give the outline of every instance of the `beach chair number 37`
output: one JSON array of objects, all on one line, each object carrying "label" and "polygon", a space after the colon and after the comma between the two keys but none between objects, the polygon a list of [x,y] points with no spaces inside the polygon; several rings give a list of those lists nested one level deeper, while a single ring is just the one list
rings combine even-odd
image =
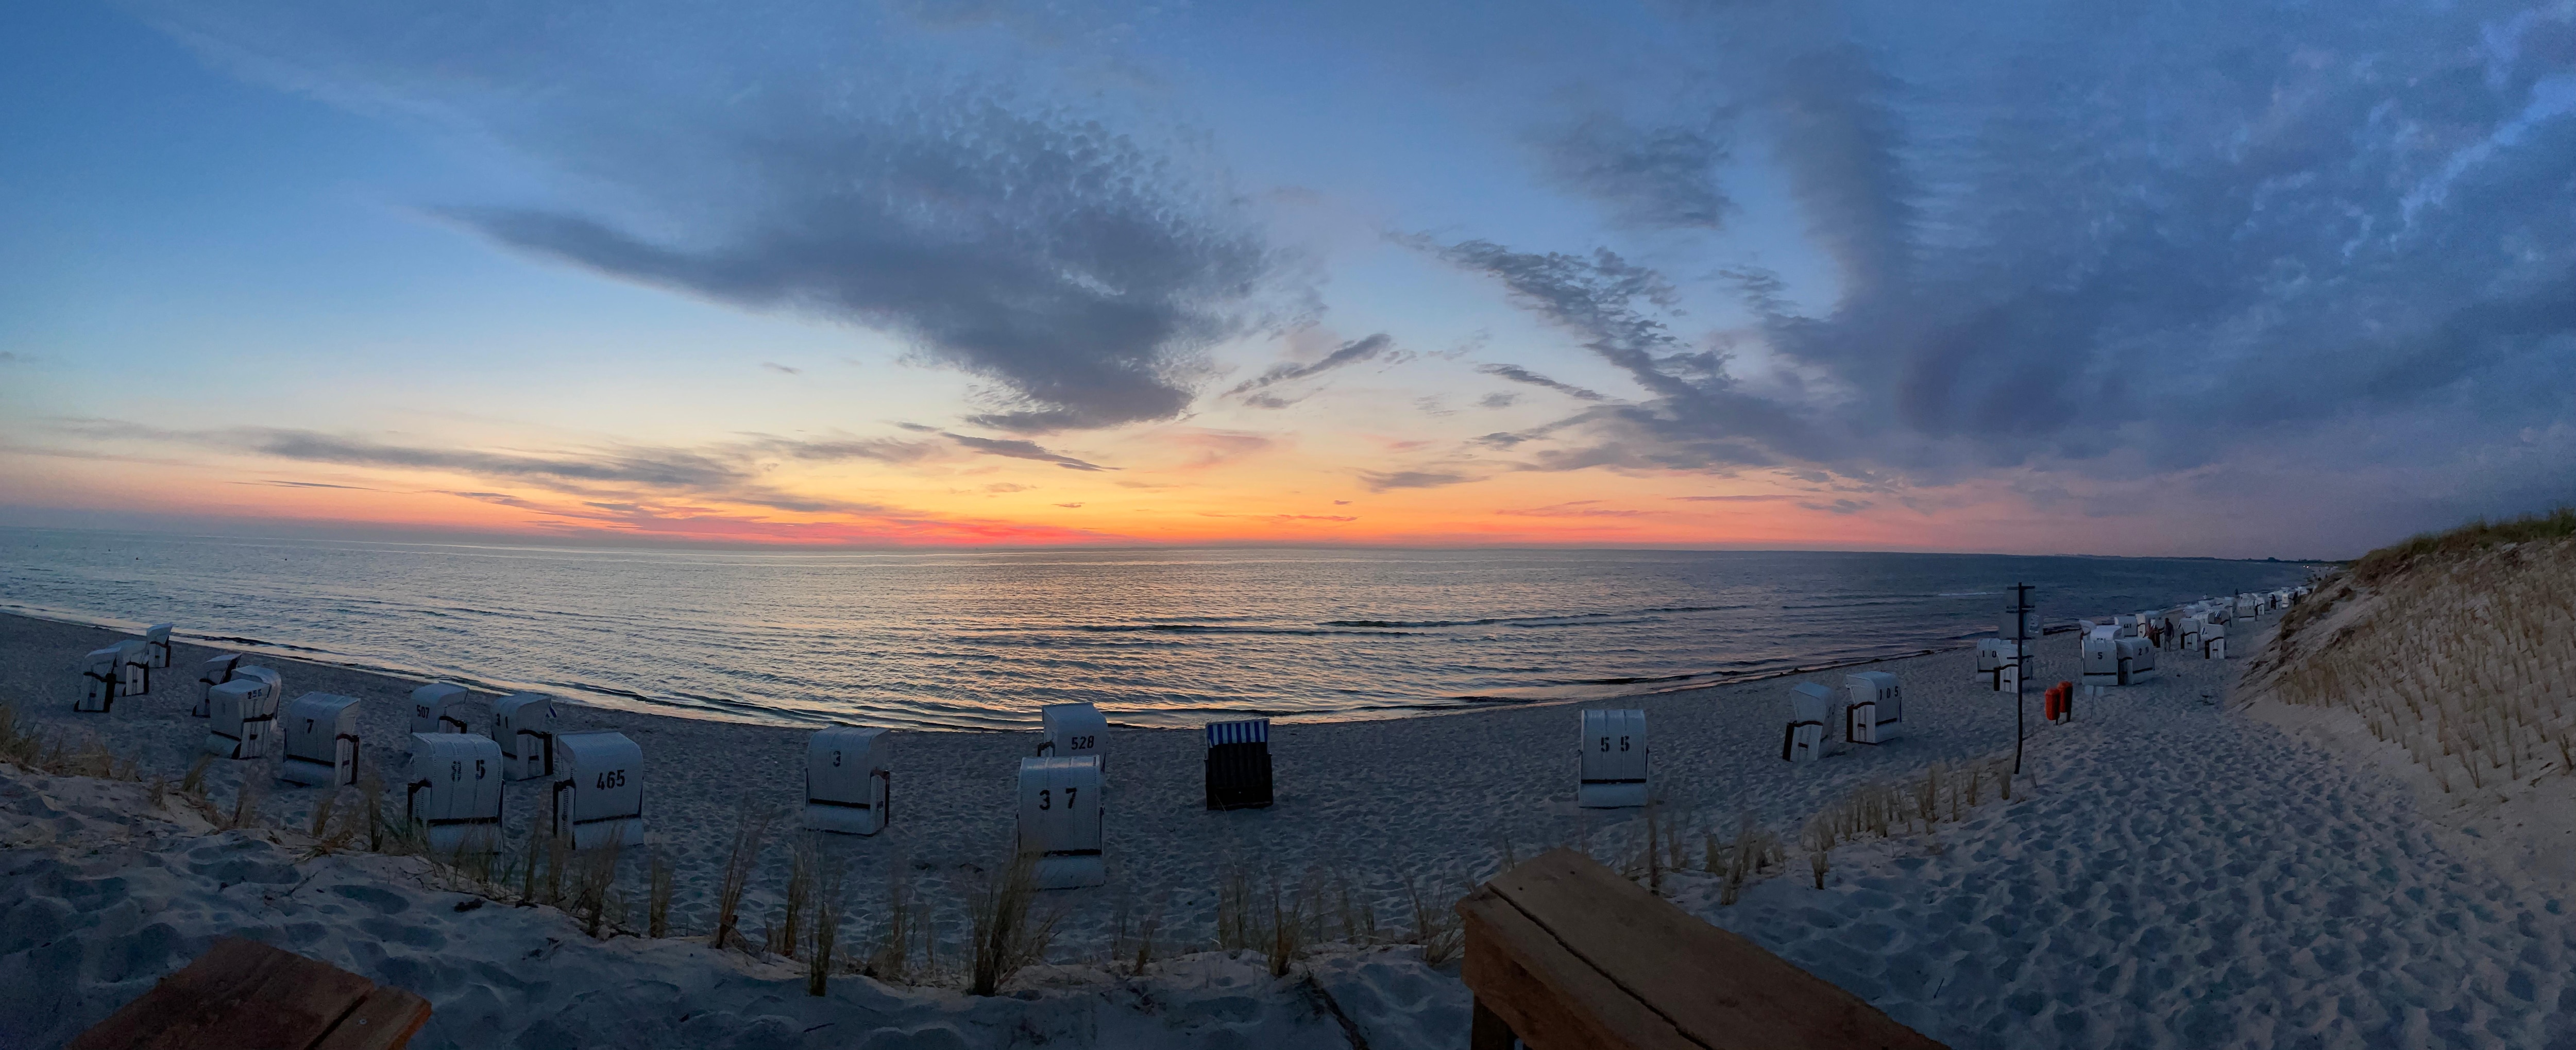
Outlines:
[{"label": "beach chair number 37", "polygon": [[[1052,789],[1042,789],[1039,793],[1040,810],[1050,810]],[[1065,791],[1069,808],[1075,804],[1079,788],[1067,787]]]},{"label": "beach chair number 37", "polygon": [[[1630,750],[1630,736],[1619,736],[1617,751],[1625,752]],[[1610,745],[1611,737],[1605,736],[1600,738],[1600,751],[1607,752],[1612,750]]]},{"label": "beach chair number 37", "polygon": [[[460,761],[451,761],[451,782],[462,781],[462,770],[464,763]],[[474,762],[476,770],[475,779],[479,781],[486,777],[486,760],[477,758]]]}]

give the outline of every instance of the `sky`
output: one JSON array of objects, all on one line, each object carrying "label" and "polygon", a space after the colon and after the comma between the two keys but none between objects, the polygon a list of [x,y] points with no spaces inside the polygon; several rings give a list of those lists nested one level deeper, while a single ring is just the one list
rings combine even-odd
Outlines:
[{"label": "sky", "polygon": [[1068,4],[975,0],[582,4],[144,1],[10,5],[0,11],[0,524],[359,536],[496,536],[593,543],[1653,545],[2342,558],[2419,530],[2576,501],[2576,3],[1530,3]]}]

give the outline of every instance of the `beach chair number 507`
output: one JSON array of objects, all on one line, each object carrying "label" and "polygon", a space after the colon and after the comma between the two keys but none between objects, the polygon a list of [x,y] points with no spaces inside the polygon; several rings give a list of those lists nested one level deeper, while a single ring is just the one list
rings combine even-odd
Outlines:
[{"label": "beach chair number 507", "polygon": [[[1630,750],[1630,736],[1619,736],[1617,750],[1624,752]],[[1605,736],[1600,739],[1600,751],[1607,752],[1612,750],[1610,743],[1611,737]]]},{"label": "beach chair number 507", "polygon": [[[1040,810],[1051,810],[1051,789],[1042,789],[1040,793]],[[1067,787],[1065,791],[1069,808],[1075,804],[1079,788]]]},{"label": "beach chair number 507", "polygon": [[595,780],[595,788],[603,790],[615,787],[621,787],[626,783],[625,771],[621,770],[605,771],[598,774]]},{"label": "beach chair number 507", "polygon": [[[462,781],[463,761],[451,761],[451,781]],[[476,770],[475,779],[480,780],[486,777],[486,760],[477,758],[474,762]],[[308,720],[308,733],[310,730],[310,720]]]}]

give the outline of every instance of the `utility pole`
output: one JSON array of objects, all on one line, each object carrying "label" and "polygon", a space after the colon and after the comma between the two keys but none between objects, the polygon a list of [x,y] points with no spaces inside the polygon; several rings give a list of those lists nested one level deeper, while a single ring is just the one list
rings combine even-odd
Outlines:
[{"label": "utility pole", "polygon": [[2007,626],[2014,644],[2013,664],[2015,671],[2016,741],[2013,774],[2018,776],[2022,771],[2023,742],[2026,734],[2023,696],[2026,690],[2030,668],[2027,663],[2032,653],[2032,643],[2035,639],[2034,609],[2029,600],[2031,585],[2018,583],[2013,586],[2013,601],[2006,611],[2009,618]]}]

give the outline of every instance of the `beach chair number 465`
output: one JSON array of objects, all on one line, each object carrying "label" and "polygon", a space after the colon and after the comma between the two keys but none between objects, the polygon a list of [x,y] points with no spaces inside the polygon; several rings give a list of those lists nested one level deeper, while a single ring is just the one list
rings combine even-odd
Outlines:
[{"label": "beach chair number 465", "polygon": [[[451,782],[462,781],[463,761],[451,761]],[[475,779],[479,781],[485,778],[487,772],[485,759],[475,759],[474,764],[476,771]]]},{"label": "beach chair number 465", "polygon": [[[1619,736],[1617,750],[1623,752],[1630,751],[1630,736]],[[1605,736],[1600,738],[1600,750],[1607,753],[1612,749],[1610,745],[1611,737]]]},{"label": "beach chair number 465", "polygon": [[602,790],[624,786],[626,782],[625,769],[599,772],[595,780],[595,788]]},{"label": "beach chair number 465", "polygon": [[[1052,789],[1042,789],[1039,793],[1040,810],[1050,810]],[[1076,803],[1078,788],[1068,787],[1065,790],[1069,809]]]}]

